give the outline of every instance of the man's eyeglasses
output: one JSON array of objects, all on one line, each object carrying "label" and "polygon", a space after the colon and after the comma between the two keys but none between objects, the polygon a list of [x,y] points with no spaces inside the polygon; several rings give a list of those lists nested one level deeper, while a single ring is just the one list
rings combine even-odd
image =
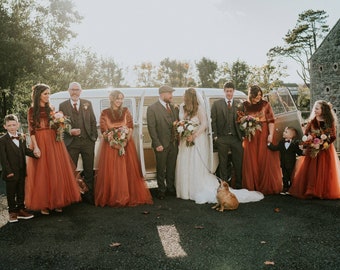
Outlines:
[{"label": "man's eyeglasses", "polygon": [[80,91],[80,89],[70,89],[71,91],[76,92]]}]

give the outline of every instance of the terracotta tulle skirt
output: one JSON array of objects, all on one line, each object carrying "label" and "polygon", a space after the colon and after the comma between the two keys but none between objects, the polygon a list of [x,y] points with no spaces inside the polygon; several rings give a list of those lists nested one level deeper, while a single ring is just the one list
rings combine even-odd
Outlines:
[{"label": "terracotta tulle skirt", "polygon": [[298,159],[291,187],[289,191],[291,195],[299,198],[306,199],[316,197],[322,199],[340,199],[340,166],[338,157],[334,146],[332,143],[329,148],[329,149],[320,151],[316,157],[312,158],[309,156],[303,156]]},{"label": "terracotta tulle skirt", "polygon": [[25,195],[25,201],[26,207],[32,210],[50,209],[61,208],[70,204],[81,200],[79,189],[75,177],[74,171],[75,167],[72,162],[63,141],[57,143],[56,138],[55,131],[50,129],[44,129],[36,132],[36,139],[41,152],[41,157],[38,159],[28,158],[27,167],[27,175]]},{"label": "terracotta tulle skirt", "polygon": [[243,142],[244,152],[242,174],[242,183],[244,189],[259,191],[264,194],[276,194],[282,192],[282,174],[280,164],[279,152],[269,150],[267,146],[268,128],[267,123],[262,123],[262,132],[257,130],[255,136],[252,137],[250,142],[246,137]]},{"label": "terracotta tulle skirt", "polygon": [[130,140],[125,148],[125,155],[119,157],[118,150],[110,147],[109,143],[102,140],[99,151],[99,155],[98,170],[95,183],[95,206],[106,206],[104,205],[115,207],[134,206],[142,204],[153,204],[152,197],[143,177],[142,176],[140,165],[138,160],[134,142]]}]

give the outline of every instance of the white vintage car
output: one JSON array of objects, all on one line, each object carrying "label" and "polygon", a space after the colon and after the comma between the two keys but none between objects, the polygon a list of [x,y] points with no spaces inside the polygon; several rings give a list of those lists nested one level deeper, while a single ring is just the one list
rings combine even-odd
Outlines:
[{"label": "white vintage car", "polygon": [[[141,165],[143,175],[146,180],[151,180],[156,178],[156,168],[154,152],[151,146],[151,140],[148,132],[146,116],[147,107],[158,100],[159,96],[158,92],[158,88],[107,88],[105,89],[97,89],[83,90],[81,96],[82,98],[90,100],[93,106],[97,121],[98,123],[101,111],[109,106],[109,95],[110,91],[117,89],[124,93],[124,106],[128,107],[133,116],[134,124],[134,138]],[[300,137],[302,134],[300,113],[297,109],[293,100],[287,89],[277,89],[264,97],[272,104],[276,118],[276,127],[275,138],[277,141],[282,137],[282,133],[285,126],[294,126],[298,131]],[[205,103],[208,119],[210,119],[210,109],[213,102],[224,97],[224,93],[223,89],[199,88],[194,88],[203,95]],[[209,125],[208,130],[210,141],[209,169],[214,173],[218,165],[217,153],[213,152],[211,125]],[[58,108],[60,103],[69,98],[68,91],[62,91],[51,95],[50,100],[53,105]],[[184,93],[187,88],[175,88],[176,91],[173,94],[173,102],[178,105],[182,103]],[[248,98],[243,92],[235,90],[234,98],[244,100]],[[101,136],[99,136],[96,146],[97,151]],[[78,169],[81,170],[81,159],[78,165]],[[95,170],[97,166],[97,160],[95,160]]]}]

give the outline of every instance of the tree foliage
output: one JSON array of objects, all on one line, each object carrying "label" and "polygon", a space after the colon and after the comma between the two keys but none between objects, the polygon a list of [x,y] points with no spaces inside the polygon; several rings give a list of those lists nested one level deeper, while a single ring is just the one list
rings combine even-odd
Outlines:
[{"label": "tree foliage", "polygon": [[218,66],[217,62],[211,60],[204,57],[197,63],[196,62],[196,67],[198,72],[198,76],[200,81],[200,87],[207,88],[213,88],[218,87],[218,82],[216,82],[217,78],[218,70]]},{"label": "tree foliage", "polygon": [[304,82],[307,85],[309,85],[310,77],[309,59],[316,50],[319,44],[329,31],[329,27],[326,23],[328,16],[324,10],[307,10],[300,14],[299,14],[297,22],[294,28],[287,33],[283,39],[285,44],[282,46],[277,46],[270,49],[268,53],[270,57],[282,56],[291,58],[301,66],[301,70],[297,72],[299,76]]},{"label": "tree foliage", "polygon": [[188,62],[183,62],[175,60],[171,60],[168,58],[166,58],[160,62],[160,64],[157,77],[159,84],[168,84],[173,86],[174,87],[183,87],[192,86],[193,81],[194,81],[190,72],[190,66]]},{"label": "tree foliage", "polygon": [[[26,82],[46,82],[54,70],[53,68],[56,62],[60,59],[61,51],[66,45],[70,38],[76,36],[70,29],[71,24],[79,22],[82,18],[77,12],[73,10],[73,3],[69,0],[55,0],[45,1],[23,0],[2,0],[0,4],[0,86],[1,96],[0,100],[1,116],[11,112],[15,109],[25,109],[25,111],[16,111],[17,114],[25,113],[28,108],[21,108],[17,102],[21,99],[22,90],[18,86],[26,86]],[[28,101],[31,96],[27,96]]]}]

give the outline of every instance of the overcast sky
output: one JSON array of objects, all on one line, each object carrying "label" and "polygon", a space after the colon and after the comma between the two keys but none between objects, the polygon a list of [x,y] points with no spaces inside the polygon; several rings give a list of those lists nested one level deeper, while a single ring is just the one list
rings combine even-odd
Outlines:
[{"label": "overcast sky", "polygon": [[[84,18],[81,24],[73,27],[74,31],[78,33],[77,38],[72,41],[72,45],[81,45],[105,57],[111,57],[122,67],[127,67],[146,61],[157,63],[167,57],[172,60],[189,61],[193,63],[204,57],[221,63],[226,62],[230,64],[238,59],[250,65],[260,66],[266,63],[266,54],[270,48],[284,44],[282,40],[288,30],[294,28],[299,14],[308,9],[319,10],[325,10],[329,16],[328,25],[332,28],[340,17],[340,0],[192,0],[73,0],[77,10]],[[290,61],[286,62],[290,76],[284,82],[291,82],[302,83],[296,74],[297,66]]]}]

